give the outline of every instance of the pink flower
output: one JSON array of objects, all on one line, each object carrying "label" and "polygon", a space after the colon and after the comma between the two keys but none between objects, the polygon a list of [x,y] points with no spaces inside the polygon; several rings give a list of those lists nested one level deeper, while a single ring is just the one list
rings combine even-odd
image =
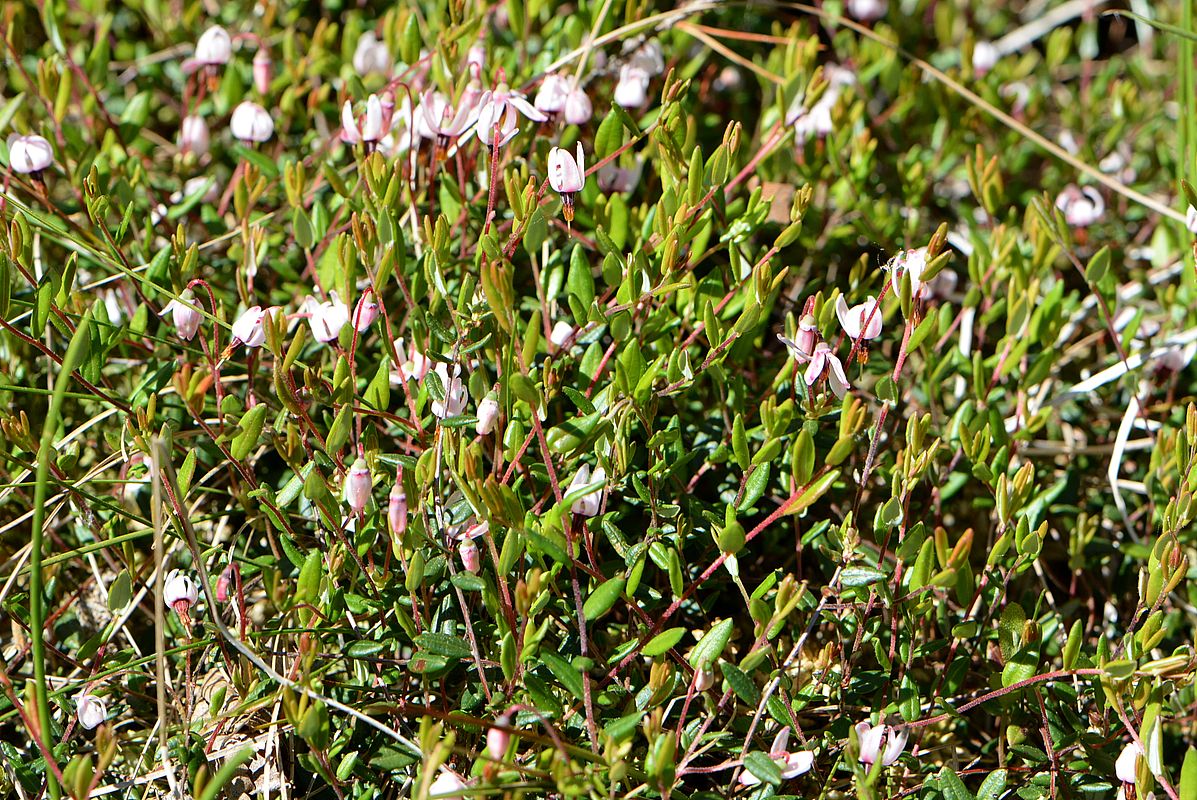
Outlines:
[{"label": "pink flower", "polygon": [[625,108],[635,109],[643,107],[647,102],[647,91],[652,77],[643,69],[632,64],[625,64],[620,68],[619,77],[613,96],[613,101],[618,105]]},{"label": "pink flower", "polygon": [[534,107],[547,114],[553,114],[561,112],[564,108],[571,88],[569,79],[555,73],[546,74],[534,99]]},{"label": "pink flower", "polygon": [[367,330],[379,316],[379,307],[372,289],[368,289],[359,300],[355,307],[352,317],[355,329],[360,333]]},{"label": "pink flower", "polygon": [[358,120],[354,117],[351,101],[345,101],[342,110],[342,126],[341,137],[346,143],[355,144],[362,142],[372,145],[380,141],[387,131],[384,123],[382,103],[377,95],[371,94],[367,99],[365,111]]},{"label": "pink flower", "polygon": [[344,500],[356,514],[361,514],[368,502],[371,494],[372,484],[372,476],[368,465],[364,458],[358,457],[352,464],[347,472],[343,487]]},{"label": "pink flower", "polygon": [[563,347],[574,336],[574,327],[569,323],[563,320],[559,320],[551,330],[549,338],[550,343],[559,348]]},{"label": "pink flower", "polygon": [[[788,742],[789,728],[783,728],[776,737],[771,747],[769,756],[780,768],[782,781],[788,781],[809,771],[813,765],[814,757],[813,752],[803,750],[789,752],[785,749]],[[743,786],[749,787],[759,785],[761,780],[745,769],[739,776],[739,783]]]},{"label": "pink flower", "polygon": [[234,137],[246,143],[253,142],[265,142],[273,136],[274,130],[274,123],[269,113],[262,106],[250,101],[244,101],[235,108],[230,121],[230,128]]},{"label": "pink flower", "polygon": [[485,521],[472,526],[455,536],[459,541],[458,552],[464,568],[472,574],[477,574],[481,569],[480,552],[474,540],[485,535],[489,530],[489,524]]},{"label": "pink flower", "polygon": [[260,306],[255,305],[244,312],[232,325],[232,334],[234,339],[251,348],[260,347],[265,341],[266,336],[263,322],[267,311]]},{"label": "pink flower", "polygon": [[826,376],[837,397],[843,398],[850,385],[841,362],[825,342],[821,342],[816,345],[808,366],[804,374],[804,381],[808,387],[813,386],[817,380]]},{"label": "pink flower", "polygon": [[163,589],[165,604],[179,614],[180,618],[185,618],[191,606],[197,603],[199,591],[196,583],[188,574],[176,569],[168,573]]},{"label": "pink flower", "polygon": [[593,105],[586,92],[576,85],[568,94],[564,106],[564,119],[568,124],[583,125],[590,121],[593,115]]},{"label": "pink flower", "polygon": [[498,417],[499,407],[495,393],[492,391],[478,404],[476,430],[477,434],[482,435],[488,435],[493,431]]},{"label": "pink flower", "polygon": [[818,338],[818,332],[814,317],[809,314],[804,314],[799,321],[797,341],[793,341],[778,333],[777,338],[784,344],[793,358],[800,364],[809,362],[814,352]]},{"label": "pink flower", "polygon": [[977,41],[973,48],[972,63],[973,70],[977,77],[981,77],[988,73],[997,64],[1001,55],[995,46],[990,41]]},{"label": "pink flower", "polygon": [[462,798],[466,787],[465,783],[450,771],[442,770],[438,776],[428,787],[428,797],[433,798]]},{"label": "pink flower", "polygon": [[500,147],[508,142],[518,134],[518,115],[514,107],[509,104],[505,105],[492,103],[488,103],[480,111],[474,132],[479,140],[489,147]]},{"label": "pink flower", "polygon": [[931,284],[923,281],[922,276],[927,264],[927,249],[923,248],[907,250],[896,256],[891,264],[891,284],[896,295],[900,295],[902,273],[904,272],[910,276],[912,298],[917,300],[930,298],[933,291]]},{"label": "pink flower", "polygon": [[860,748],[859,759],[862,763],[871,765],[880,760],[883,766],[890,766],[896,761],[905,748],[908,738],[908,731],[904,729],[899,730],[883,723],[873,726],[865,720],[855,726]]},{"label": "pink flower", "polygon": [[403,338],[398,338],[394,343],[397,354],[402,361],[396,367],[392,375],[392,383],[405,383],[409,378],[418,381],[422,381],[431,367],[431,362],[417,347],[413,341],[409,350],[406,346]]},{"label": "pink flower", "polygon": [[193,153],[198,156],[202,156],[208,152],[210,141],[209,129],[203,117],[196,115],[189,115],[183,119],[180,130],[179,147],[181,151]]},{"label": "pink flower", "polygon": [[[474,124],[478,115],[478,106],[464,95],[461,103],[455,108],[443,94],[428,91],[421,98],[421,104],[418,111],[424,125],[424,130],[431,134],[425,138],[438,138],[443,146],[447,146],[449,141],[462,135]],[[484,103],[485,93],[483,93],[482,99]]]},{"label": "pink flower", "polygon": [[884,17],[888,8],[888,0],[847,0],[846,10],[849,15],[863,22],[872,22]]},{"label": "pink flower", "polygon": [[1104,200],[1096,188],[1089,186],[1080,189],[1074,185],[1070,185],[1058,197],[1056,201],[1056,207],[1062,211],[1068,224],[1073,227],[1084,228],[1092,225],[1100,221],[1104,214],[1105,210]]},{"label": "pink flower", "polygon": [[482,113],[492,107],[491,114],[493,118],[497,118],[508,109],[513,109],[533,121],[542,122],[547,119],[547,115],[527,101],[526,97],[520,92],[510,89],[506,83],[501,83],[482,104]]},{"label": "pink flower", "polygon": [[223,27],[217,25],[209,28],[203,33],[197,42],[193,58],[196,64],[206,66],[217,66],[227,64],[231,57],[231,38],[228,33]]},{"label": "pink flower", "polygon": [[349,322],[349,311],[347,305],[342,302],[335,291],[329,291],[329,300],[321,302],[310,296],[305,299],[304,308],[308,316],[309,325],[316,340],[325,343],[333,341],[337,338],[341,330]]},{"label": "pink flower", "polygon": [[574,210],[573,195],[583,189],[586,179],[584,153],[580,141],[576,148],[577,160],[567,151],[559,147],[553,147],[548,156],[549,182],[552,188],[563,196],[565,220],[573,222]]},{"label": "pink flower", "polygon": [[594,484],[600,484],[597,488],[577,498],[571,505],[571,512],[580,516],[593,517],[599,513],[605,488],[606,475],[603,466],[597,467],[592,475],[588,464],[583,464],[573,478],[566,491],[567,496]]},{"label": "pink flower", "polygon": [[837,316],[847,336],[854,340],[861,339],[870,340],[879,336],[882,329],[882,315],[874,297],[868,297],[865,302],[849,308],[843,296],[839,295],[836,302],[836,310]]},{"label": "pink flower", "polygon": [[35,134],[25,135],[18,135],[14,134],[9,136],[7,142],[9,153],[9,165],[16,173],[38,175],[53,164],[53,153],[50,143],[44,137]]},{"label": "pink flower", "polygon": [[505,729],[511,726],[511,717],[507,714],[503,714],[496,719],[496,727],[492,727],[488,730],[486,740],[487,754],[494,762],[503,760],[509,746],[511,737],[509,732]]},{"label": "pink flower", "polygon": [[432,414],[441,419],[447,419],[459,416],[465,408],[468,396],[464,383],[460,375],[460,369],[459,365],[453,365],[451,374],[448,366],[444,363],[438,363],[433,371],[438,375],[445,396],[440,400],[432,399],[431,406]]},{"label": "pink flower", "polygon": [[106,720],[108,713],[105,701],[101,698],[85,691],[76,696],[76,713],[80,726],[87,730],[91,730],[97,727]]},{"label": "pink flower", "polygon": [[194,294],[188,289],[180,294],[179,299],[170,301],[160,312],[160,316],[164,316],[169,313],[180,338],[189,342],[196,334],[202,321],[202,314],[194,308]]},{"label": "pink flower", "polygon": [[363,78],[370,73],[385,73],[389,71],[392,65],[389,51],[385,42],[378,39],[373,31],[366,31],[358,39],[352,61],[353,67],[358,76]]}]

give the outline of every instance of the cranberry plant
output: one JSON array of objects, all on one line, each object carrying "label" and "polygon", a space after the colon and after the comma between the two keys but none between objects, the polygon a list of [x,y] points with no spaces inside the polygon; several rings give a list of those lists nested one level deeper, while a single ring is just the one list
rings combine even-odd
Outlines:
[{"label": "cranberry plant", "polygon": [[623,797],[1094,798],[1197,798],[1193,564],[1197,445],[1193,168],[1197,146],[1192,5],[853,0],[801,3],[422,0],[411,4],[38,1],[5,7],[0,212],[0,616],[0,795],[9,796]]}]

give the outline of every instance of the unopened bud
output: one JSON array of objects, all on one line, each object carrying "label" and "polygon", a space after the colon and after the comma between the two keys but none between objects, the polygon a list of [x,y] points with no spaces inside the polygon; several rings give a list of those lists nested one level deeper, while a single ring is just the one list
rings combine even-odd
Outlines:
[{"label": "unopened bud", "polygon": [[360,514],[365,508],[370,497],[372,480],[369,468],[365,460],[359,456],[351,466],[344,481],[344,500],[356,514]]}]

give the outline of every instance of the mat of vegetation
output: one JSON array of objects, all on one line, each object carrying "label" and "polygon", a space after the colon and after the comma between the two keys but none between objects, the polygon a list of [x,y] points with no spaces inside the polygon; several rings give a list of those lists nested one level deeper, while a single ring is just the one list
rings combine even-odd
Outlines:
[{"label": "mat of vegetation", "polygon": [[0,165],[0,797],[638,798],[1197,798],[1197,582],[1192,582],[1197,508],[1197,275],[1193,268],[1197,126],[1192,2],[829,0],[824,3],[415,0],[402,3],[17,0],[0,11]]}]

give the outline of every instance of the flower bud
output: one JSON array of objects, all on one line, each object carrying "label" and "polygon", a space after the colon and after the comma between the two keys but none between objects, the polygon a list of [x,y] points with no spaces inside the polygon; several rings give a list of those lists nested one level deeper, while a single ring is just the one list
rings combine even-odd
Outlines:
[{"label": "flower bud", "polygon": [[469,572],[473,574],[479,573],[481,568],[479,549],[471,538],[467,538],[461,541],[458,549],[463,567]]},{"label": "flower bud", "polygon": [[202,314],[194,308],[195,302],[194,293],[188,289],[181,293],[178,300],[171,300],[160,313],[160,317],[170,313],[173,324],[180,338],[186,341],[193,339],[197,332],[202,321]]},{"label": "flower bud", "polygon": [[695,671],[693,682],[695,691],[698,692],[705,692],[712,688],[714,684],[714,674],[709,668],[703,667]]},{"label": "flower bud", "polygon": [[234,137],[245,143],[256,142],[265,142],[273,136],[274,130],[274,123],[268,111],[256,103],[249,101],[244,101],[235,108],[230,121],[230,128]]},{"label": "flower bud", "polygon": [[496,725],[502,727],[493,727],[488,730],[486,739],[488,756],[495,761],[503,760],[509,746],[511,737],[509,732],[505,729],[511,726],[511,720],[509,715],[505,714],[496,719]]},{"label": "flower bud", "polygon": [[355,513],[360,514],[365,508],[370,497],[372,482],[370,470],[364,458],[358,457],[351,466],[345,479],[343,490],[345,501]]},{"label": "flower bud", "polygon": [[88,730],[95,729],[107,719],[107,711],[106,702],[101,698],[86,692],[79,693],[76,699],[76,712],[78,721],[81,727]]},{"label": "flower bud", "polygon": [[37,175],[53,164],[53,153],[50,143],[44,137],[34,134],[22,136],[14,134],[8,138],[7,142],[9,153],[9,165],[16,173]]},{"label": "flower bud", "polygon": [[359,333],[366,331],[379,316],[379,307],[376,301],[373,290],[369,290],[360,298],[354,310],[353,317],[354,326]]},{"label": "flower bud", "polygon": [[194,55],[194,60],[199,64],[207,66],[217,66],[227,64],[231,57],[232,42],[228,32],[222,27],[217,25],[209,28],[202,34],[196,44]]},{"label": "flower bud", "polygon": [[193,153],[197,156],[202,156],[208,152],[210,141],[209,129],[203,117],[198,115],[189,115],[183,119],[180,130],[179,143],[179,149],[184,153]]},{"label": "flower bud", "polygon": [[408,518],[408,508],[406,496],[402,483],[402,473],[400,472],[393,487],[390,492],[388,500],[388,520],[392,534],[397,536],[403,534],[406,530]]},{"label": "flower bud", "polygon": [[272,60],[268,52],[264,49],[259,49],[255,55],[252,62],[252,70],[254,83],[255,87],[260,94],[266,95],[269,91],[272,80]]},{"label": "flower bud", "polygon": [[492,390],[479,404],[477,412],[477,417],[476,432],[480,435],[488,435],[493,431],[498,415],[499,408],[496,396]]}]

